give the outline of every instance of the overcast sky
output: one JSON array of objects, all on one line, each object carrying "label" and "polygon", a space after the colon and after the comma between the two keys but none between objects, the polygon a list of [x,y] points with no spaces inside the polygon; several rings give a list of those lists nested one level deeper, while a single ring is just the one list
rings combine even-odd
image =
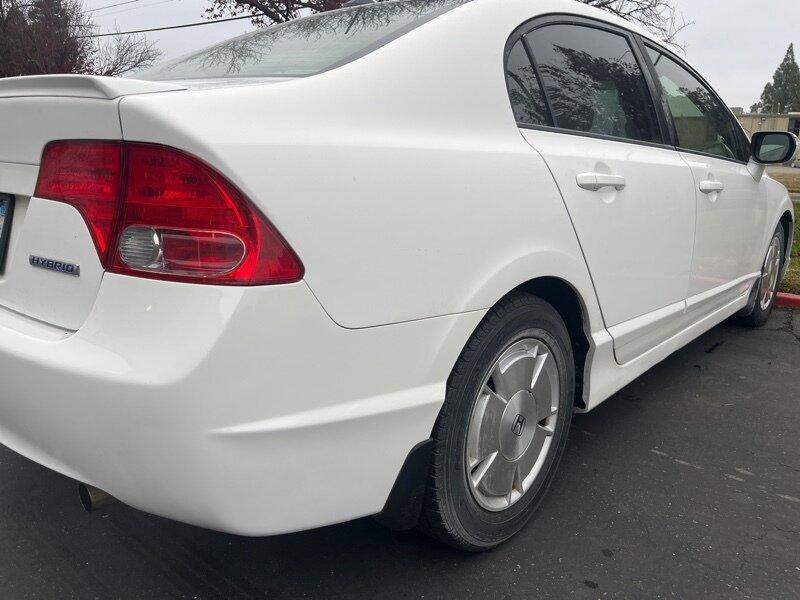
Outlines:
[{"label": "overcast sky", "polygon": [[[782,59],[789,44],[794,42],[800,56],[800,2],[796,0],[772,0],[755,4],[752,0],[676,0],[687,21],[695,23],[682,34],[681,42],[686,45],[688,58],[710,81],[729,104],[748,108],[756,101]],[[86,7],[91,10],[99,32],[140,29],[200,21],[211,0],[141,0],[102,10],[97,8],[128,1],[124,0],[83,0]],[[147,34],[165,53],[165,58],[170,58],[217,42],[253,29],[248,20]]]}]

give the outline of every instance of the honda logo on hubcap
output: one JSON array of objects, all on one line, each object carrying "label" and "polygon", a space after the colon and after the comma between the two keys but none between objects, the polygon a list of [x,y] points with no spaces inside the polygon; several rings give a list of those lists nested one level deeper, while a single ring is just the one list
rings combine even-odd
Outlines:
[{"label": "honda logo on hubcap", "polygon": [[512,430],[515,435],[521,437],[524,431],[525,425],[526,420],[524,416],[520,414],[518,414],[515,419],[513,425]]}]

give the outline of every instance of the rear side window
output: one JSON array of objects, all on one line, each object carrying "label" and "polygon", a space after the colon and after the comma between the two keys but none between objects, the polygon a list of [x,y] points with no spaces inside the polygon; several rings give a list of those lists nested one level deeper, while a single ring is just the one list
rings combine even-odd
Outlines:
[{"label": "rear side window", "polygon": [[522,124],[535,125],[552,125],[547,108],[545,98],[539,81],[521,38],[513,47],[507,59],[506,74],[508,88],[513,111],[517,122]]},{"label": "rear side window", "polygon": [[678,144],[681,148],[731,159],[748,161],[750,152],[745,147],[729,113],[711,90],[704,85],[688,71],[668,57],[652,49],[648,48],[650,58],[654,65],[671,112],[678,139]]},{"label": "rear side window", "polygon": [[526,36],[536,62],[552,111],[556,127],[564,129],[647,142],[662,143],[662,139],[653,102],[645,78],[627,38],[621,35],[588,26],[556,24],[537,29]]}]

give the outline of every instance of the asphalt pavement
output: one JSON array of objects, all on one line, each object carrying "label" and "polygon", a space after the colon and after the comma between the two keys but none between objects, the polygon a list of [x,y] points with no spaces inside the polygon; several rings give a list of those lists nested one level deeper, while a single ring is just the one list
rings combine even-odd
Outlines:
[{"label": "asphalt pavement", "polygon": [[800,599],[800,313],[779,311],[764,330],[747,330],[728,324],[716,328],[651,371],[590,414],[576,417],[559,476],[535,519],[511,543],[483,555],[467,555],[444,547],[415,532],[391,533],[369,519],[276,538],[249,539],[212,532],[150,516],[119,504],[89,516],[80,509],[74,482],[0,448],[0,598],[292,598],[492,598],[721,598]]}]

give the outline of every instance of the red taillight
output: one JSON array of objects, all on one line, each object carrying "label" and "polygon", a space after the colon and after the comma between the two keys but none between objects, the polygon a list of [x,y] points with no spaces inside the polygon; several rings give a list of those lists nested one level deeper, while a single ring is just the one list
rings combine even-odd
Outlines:
[{"label": "red taillight", "polygon": [[73,205],[83,216],[89,228],[101,260],[105,257],[121,190],[122,168],[122,146],[119,142],[83,141],[59,141],[48,144],[44,152],[35,193],[36,197],[64,202]]},{"label": "red taillight", "polygon": [[104,267],[111,272],[179,281],[236,285],[287,283],[299,280],[303,274],[302,264],[283,238],[235,186],[200,160],[175,149],[147,144],[115,142],[58,141],[45,148],[35,197],[67,202],[76,207],[84,217],[91,232]]}]

